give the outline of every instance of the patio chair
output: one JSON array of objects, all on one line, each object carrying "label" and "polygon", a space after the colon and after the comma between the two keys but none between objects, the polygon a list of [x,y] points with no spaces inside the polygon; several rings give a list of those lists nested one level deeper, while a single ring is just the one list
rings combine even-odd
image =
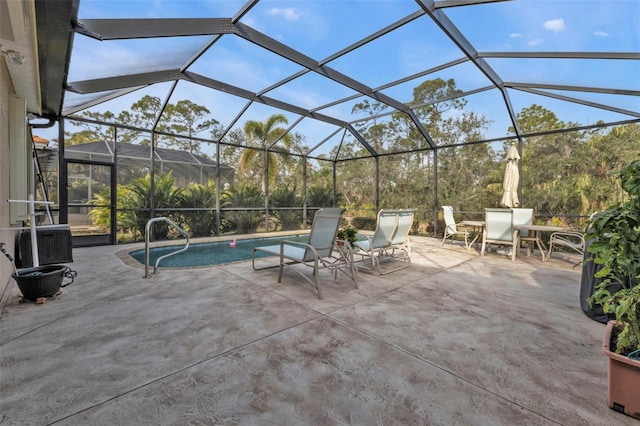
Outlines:
[{"label": "patio chair", "polygon": [[[533,208],[512,208],[513,216],[513,223],[514,227],[520,225],[533,225]],[[530,231],[522,232],[521,230],[518,234],[519,243],[527,242],[527,256],[531,256],[537,242],[542,257],[544,260],[544,252],[537,237],[536,237],[534,232]],[[521,244],[517,244],[519,249]]]},{"label": "patio chair", "polygon": [[[281,283],[284,269],[288,268],[297,273],[314,286],[320,299],[324,299],[318,281],[318,276],[320,268],[327,268],[333,272],[336,279],[338,270],[342,271],[353,280],[355,288],[358,288],[356,277],[356,269],[351,258],[343,252],[334,255],[334,243],[342,215],[346,209],[342,208],[324,208],[319,210],[315,214],[307,243],[292,241],[283,241],[277,245],[254,247],[252,257],[252,265],[255,270],[265,269],[270,267],[256,268],[255,263],[255,253],[259,251],[279,257],[279,265],[278,283]],[[299,264],[313,268],[312,278],[297,268],[292,267]],[[349,246],[347,250],[351,250]]]},{"label": "patio chair", "polygon": [[[396,228],[390,243],[390,248],[384,252],[394,259],[403,262],[397,267],[393,269],[388,269],[380,273],[383,275],[409,267],[411,263],[411,249],[409,233],[413,225],[413,222],[415,210],[411,209],[403,209],[398,211],[397,218]],[[400,253],[395,253],[397,249]]]},{"label": "patio chair", "polygon": [[[358,250],[355,254],[359,254],[363,259],[362,266],[365,269],[372,269],[376,267],[382,276],[383,273],[380,267],[379,258],[384,252],[393,248],[392,244],[392,240],[396,232],[399,210],[387,210],[381,209],[377,214],[376,228],[373,235],[367,235],[359,234],[366,240],[359,240],[354,243],[354,247]],[[368,267],[364,258],[368,258],[369,263]]]},{"label": "patio chair", "polygon": [[550,257],[553,250],[554,246],[562,246],[568,248],[577,252],[584,256],[585,248],[585,244],[584,233],[577,231],[572,231],[568,230],[564,231],[553,232],[550,237],[548,255],[547,253],[546,260]]},{"label": "patio chair", "polygon": [[398,212],[396,229],[392,238],[391,243],[393,250],[399,249],[405,252],[406,257],[411,257],[411,251],[409,234],[412,228],[415,211],[414,209],[403,209]]},{"label": "patio chair", "polygon": [[513,219],[513,214],[511,209],[492,208],[485,208],[485,229],[483,233],[481,255],[484,256],[487,244],[496,244],[510,246],[512,261],[515,261],[516,252],[519,242],[518,233],[514,232]]},{"label": "patio chair", "polygon": [[445,225],[444,236],[442,242],[443,246],[447,238],[451,238],[452,245],[457,235],[464,235],[466,248],[469,249],[468,238],[470,234],[466,227],[459,228],[459,227],[456,223],[453,215],[454,211],[452,206],[442,206]]}]

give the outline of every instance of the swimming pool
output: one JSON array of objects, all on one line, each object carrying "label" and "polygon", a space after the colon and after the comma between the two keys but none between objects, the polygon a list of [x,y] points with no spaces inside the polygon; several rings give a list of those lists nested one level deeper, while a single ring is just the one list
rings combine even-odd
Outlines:
[{"label": "swimming pool", "polygon": [[[159,267],[164,268],[177,268],[209,266],[251,259],[253,247],[277,244],[283,240],[288,240],[302,242],[308,241],[308,234],[304,235],[296,235],[277,237],[271,237],[237,240],[235,247],[230,247],[230,241],[223,241],[208,243],[203,243],[191,244],[186,251],[167,258],[162,260]],[[178,250],[182,245],[169,246],[150,248],[150,266],[154,266],[157,258],[171,252]],[[144,265],[145,250],[143,249],[129,252],[129,255],[142,265]],[[265,252],[256,252],[256,258],[268,256]]]}]

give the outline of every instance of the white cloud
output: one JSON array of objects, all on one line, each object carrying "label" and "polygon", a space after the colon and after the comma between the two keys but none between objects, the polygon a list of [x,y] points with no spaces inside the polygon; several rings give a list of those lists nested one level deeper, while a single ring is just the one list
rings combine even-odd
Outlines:
[{"label": "white cloud", "polygon": [[521,33],[511,33],[510,35],[509,33],[509,38],[522,38],[523,36],[523,34]]},{"label": "white cloud", "polygon": [[599,37],[608,37],[610,34],[604,31],[600,30],[593,32],[593,34],[594,36]]},{"label": "white cloud", "polygon": [[294,21],[299,20],[300,14],[296,12],[293,8],[272,8],[267,11],[267,15],[278,16],[282,16],[285,20],[290,21]]},{"label": "white cloud", "polygon": [[565,24],[564,19],[560,18],[561,19],[556,19],[547,21],[543,23],[543,27],[548,30],[552,31],[556,33],[563,31],[565,28]]},{"label": "white cloud", "polygon": [[544,39],[538,38],[537,38],[528,42],[528,46],[536,46],[542,44],[543,40]]}]

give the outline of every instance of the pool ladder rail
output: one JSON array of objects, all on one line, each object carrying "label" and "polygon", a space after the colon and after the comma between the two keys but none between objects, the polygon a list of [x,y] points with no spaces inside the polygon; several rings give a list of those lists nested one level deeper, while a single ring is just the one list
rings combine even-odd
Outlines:
[{"label": "pool ladder rail", "polygon": [[[189,246],[189,235],[185,231],[172,221],[166,217],[157,217],[149,220],[145,227],[145,274],[142,278],[151,278],[152,275],[157,273],[160,261],[170,256],[186,251]],[[173,252],[161,256],[156,260],[152,274],[149,274],[150,245],[150,228],[151,224],[162,221],[166,222],[184,236],[186,240],[185,246]]]}]

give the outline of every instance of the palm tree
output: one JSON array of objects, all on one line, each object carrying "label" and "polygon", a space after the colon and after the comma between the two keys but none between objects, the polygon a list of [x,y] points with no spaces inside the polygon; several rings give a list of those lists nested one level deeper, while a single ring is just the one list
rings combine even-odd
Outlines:
[{"label": "palm tree", "polygon": [[[111,203],[111,191],[109,186],[98,193],[93,193],[93,199],[89,200],[88,204],[96,206],[89,211],[88,215],[94,225],[99,227],[106,232],[110,232],[111,224],[111,208],[109,207]],[[122,214],[120,210],[122,206],[118,205],[117,223],[119,224],[122,218]]]},{"label": "palm tree", "polygon": [[[251,120],[247,121],[244,126],[244,132],[248,140],[248,144],[259,149],[245,149],[240,156],[238,166],[238,172],[246,177],[250,177],[259,174],[262,191],[266,193],[267,183],[272,184],[275,180],[278,174],[278,160],[274,152],[279,150],[271,147],[272,144],[279,139],[283,142],[286,150],[289,150],[292,143],[292,136],[288,133],[285,134],[286,129],[279,127],[275,127],[279,124],[288,124],[288,119],[282,114],[273,114],[268,118],[266,122],[262,122]],[[265,179],[265,164],[268,164],[268,180]]]}]

